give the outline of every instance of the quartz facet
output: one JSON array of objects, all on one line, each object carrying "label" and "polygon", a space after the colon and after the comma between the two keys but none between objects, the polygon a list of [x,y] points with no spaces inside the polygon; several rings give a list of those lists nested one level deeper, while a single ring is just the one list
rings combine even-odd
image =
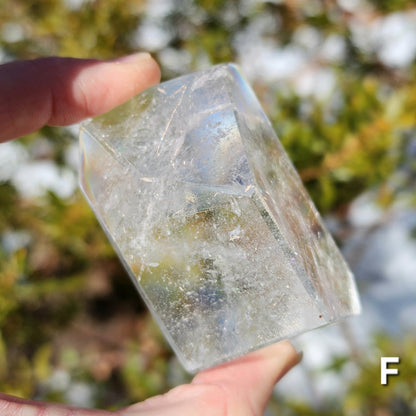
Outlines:
[{"label": "quartz facet", "polygon": [[148,89],[118,108],[84,123],[80,133],[81,162],[80,181],[82,190],[138,289],[184,367],[191,372],[217,364],[279,340],[359,312],[360,307],[353,277],[321,219],[255,96],[234,65],[223,64],[169,81]]}]

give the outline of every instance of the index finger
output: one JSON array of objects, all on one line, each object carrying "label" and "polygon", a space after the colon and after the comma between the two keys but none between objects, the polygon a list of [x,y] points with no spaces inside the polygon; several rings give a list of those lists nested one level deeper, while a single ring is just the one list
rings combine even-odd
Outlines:
[{"label": "index finger", "polygon": [[17,61],[4,64],[0,66],[0,142],[30,133],[37,130],[45,125],[68,125],[89,117],[105,112],[127,100],[149,86],[158,83],[160,79],[160,71],[156,62],[146,53],[132,55],[111,61],[105,61],[50,57],[27,61]]}]

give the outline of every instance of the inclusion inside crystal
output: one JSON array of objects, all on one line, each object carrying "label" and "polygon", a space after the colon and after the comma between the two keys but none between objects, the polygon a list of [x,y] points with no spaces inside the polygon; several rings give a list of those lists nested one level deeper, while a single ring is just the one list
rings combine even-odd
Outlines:
[{"label": "inclusion inside crystal", "polygon": [[276,341],[359,312],[359,301],[352,275],[318,214],[252,91],[233,65],[225,64],[172,80],[149,89],[118,108],[83,125],[80,136],[81,158],[80,178],[81,188],[134,282],[185,368],[191,372],[214,365]]}]

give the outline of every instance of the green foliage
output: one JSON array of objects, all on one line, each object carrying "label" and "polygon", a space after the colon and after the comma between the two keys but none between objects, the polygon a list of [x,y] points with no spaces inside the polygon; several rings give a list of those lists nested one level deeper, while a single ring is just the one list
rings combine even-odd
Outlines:
[{"label": "green foliage", "polygon": [[[352,410],[363,415],[376,415],[379,411],[387,410],[392,415],[411,415],[415,409],[410,406],[416,395],[416,338],[409,336],[402,340],[393,340],[384,334],[380,334],[376,338],[375,342],[378,352],[366,362],[361,365],[360,372],[350,387],[346,405],[350,406]],[[401,363],[396,366],[399,368],[399,376],[389,376],[387,385],[382,385],[374,382],[380,375],[380,357],[386,355],[386,351],[391,356],[396,356],[400,357]],[[363,396],[366,397],[366,401],[361,400]]]},{"label": "green foliage", "polygon": [[[94,405],[112,409],[168,390],[171,354],[134,290],[89,208],[79,193],[65,200],[52,193],[35,200],[28,200],[19,195],[11,181],[0,181],[0,392],[66,402],[65,394],[71,383],[83,382],[93,386]],[[263,40],[278,46],[292,45],[299,28],[313,28],[323,38],[335,34],[345,42],[346,55],[337,63],[314,61],[315,66],[325,65],[333,69],[337,75],[335,91],[324,99],[300,96],[289,84],[267,85],[260,73],[254,87],[309,191],[321,211],[341,215],[354,197],[369,189],[376,190],[380,204],[387,206],[404,194],[415,205],[416,163],[407,151],[415,138],[416,65],[400,70],[384,66],[375,54],[358,48],[350,31],[351,13],[343,11],[336,1],[314,2],[252,2],[233,0],[201,0],[179,3],[163,18],[162,26],[170,35],[167,45],[152,51],[161,62],[165,48],[188,54],[191,68],[237,59],[237,37],[267,16],[268,26],[263,28]],[[22,59],[51,55],[98,58],[110,58],[134,51],[132,38],[146,16],[147,1],[141,0],[87,0],[78,8],[70,8],[65,0],[0,0],[0,46],[7,58]],[[315,409],[304,403],[277,402],[270,405],[280,415],[411,415],[410,404],[415,396],[415,340],[411,338],[395,342],[385,335],[375,339],[377,351],[402,357],[401,377],[392,377],[390,386],[379,386],[378,356],[359,358],[357,376],[347,387],[345,405],[331,401]],[[59,166],[66,166],[65,154],[74,139],[68,129],[46,127],[20,141],[30,152],[41,136],[52,150],[47,156]],[[372,18],[391,12],[409,10],[416,4],[413,0],[369,0],[373,7]],[[351,358],[339,356],[323,371],[340,375]],[[12,233],[23,233],[28,237],[17,247],[8,248],[3,239]],[[69,378],[61,389],[50,384],[59,370]],[[4,36],[10,25],[16,25],[23,34],[17,40]],[[177,76],[180,71],[162,67],[164,77]]]},{"label": "green foliage", "polygon": [[400,11],[414,7],[416,5],[416,1],[414,0],[370,0],[371,3],[378,9],[383,12],[389,12]]},{"label": "green foliage", "polygon": [[132,32],[137,26],[143,6],[143,1],[103,0],[85,2],[79,10],[72,10],[68,8],[63,0],[45,0],[33,1],[17,0],[15,1],[3,1],[4,5],[0,14],[0,24],[8,21],[18,23],[23,27],[28,36],[22,41],[4,44],[3,48],[12,55],[21,58],[51,55],[95,58],[105,58],[122,55],[129,51],[129,39]]},{"label": "green foliage", "polygon": [[[389,119],[387,112],[389,105],[389,98],[379,97],[379,84],[372,76],[362,80],[344,77],[340,80],[337,99],[341,102],[334,110],[329,103],[322,103],[310,101],[294,96],[277,96],[276,101],[277,110],[273,118],[276,130],[318,207],[323,212],[330,211],[350,201],[363,191],[385,180],[393,171],[397,164],[401,139],[396,120]],[[402,105],[399,111],[402,116],[407,110]]]},{"label": "green foliage", "polygon": [[150,366],[147,362],[147,356],[137,354],[137,352],[140,348],[139,345],[132,345],[129,349],[128,355],[121,372],[126,388],[130,398],[135,401],[141,401],[151,396],[158,394],[167,389],[166,382],[166,372],[167,362],[162,358],[157,358]]},{"label": "green foliage", "polygon": [[[278,402],[272,401],[271,407],[277,414],[287,416],[341,416],[345,415],[370,416],[384,415],[395,416],[413,415],[415,410],[413,402],[416,392],[416,337],[408,336],[404,339],[394,340],[385,334],[378,334],[374,339],[374,345],[369,353],[358,358],[355,362],[351,364],[351,357],[335,357],[329,367],[322,369],[322,371],[340,375],[345,365],[354,365],[357,374],[351,382],[345,381],[346,394],[343,402],[334,399],[324,403],[317,402],[314,408],[302,401],[285,401],[282,396]],[[399,370],[399,376],[389,376],[387,385],[380,385],[380,356],[400,356],[400,364],[395,365]]]}]

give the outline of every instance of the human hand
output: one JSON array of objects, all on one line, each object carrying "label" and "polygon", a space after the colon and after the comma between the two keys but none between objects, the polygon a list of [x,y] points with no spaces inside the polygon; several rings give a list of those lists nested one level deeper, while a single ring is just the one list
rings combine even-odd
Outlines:
[{"label": "human hand", "polygon": [[[148,54],[137,54],[112,61],[83,60],[70,58],[44,58],[32,61],[11,62],[0,66],[0,142],[30,133],[46,125],[67,125],[107,111],[127,100],[149,86],[160,81],[160,69]],[[120,416],[158,416],[216,415],[241,416],[262,414],[276,382],[299,361],[300,357],[288,341],[284,341],[251,353],[232,362],[199,373],[190,384],[177,387],[164,395],[155,397],[115,412]],[[112,412],[96,410],[77,409],[62,405],[34,402],[16,398],[0,393],[0,414],[4,416],[20,415],[29,416],[103,416]]]},{"label": "human hand", "polygon": [[223,416],[258,416],[263,415],[265,407],[272,393],[275,383],[301,359],[289,341],[283,341],[254,352],[231,362],[203,371],[196,375],[190,384],[178,386],[164,395],[156,396],[145,401],[114,412],[109,412],[100,410],[78,409],[62,405],[27,401],[0,394],[0,414],[4,416],[20,415],[31,416],[105,416],[113,414],[117,416]]},{"label": "human hand", "polygon": [[146,53],[140,53],[110,61],[88,60],[69,58],[48,57],[29,61],[17,61],[0,65],[0,142],[21,136],[37,130],[45,125],[67,125],[75,123],[85,118],[94,116],[105,112],[129,99],[144,89],[160,81],[160,71],[156,62]]}]

